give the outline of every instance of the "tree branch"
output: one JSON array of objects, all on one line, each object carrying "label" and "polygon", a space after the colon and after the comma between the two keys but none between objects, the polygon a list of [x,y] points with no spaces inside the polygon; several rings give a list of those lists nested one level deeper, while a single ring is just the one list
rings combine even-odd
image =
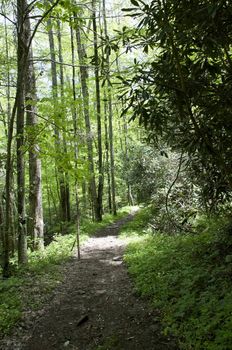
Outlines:
[{"label": "tree branch", "polygon": [[[33,58],[33,59],[29,61],[36,62],[52,62],[57,64],[71,67],[75,67],[80,68],[78,67],[82,67],[85,65],[74,65],[70,63],[66,63],[57,61],[56,60],[48,59],[37,59]],[[89,68],[93,68],[96,66],[86,65],[85,66],[85,67]]]},{"label": "tree branch", "polygon": [[1,12],[0,13],[1,17],[2,16],[10,22],[15,26],[16,24],[16,22],[12,21],[8,16]]},{"label": "tree branch", "polygon": [[56,0],[54,4],[44,13],[40,19],[41,20],[38,20],[37,24],[36,24],[30,39],[29,42],[28,47],[28,51],[29,51],[32,41],[35,35],[38,28],[41,23],[48,15],[58,4],[60,1],[61,0]]}]

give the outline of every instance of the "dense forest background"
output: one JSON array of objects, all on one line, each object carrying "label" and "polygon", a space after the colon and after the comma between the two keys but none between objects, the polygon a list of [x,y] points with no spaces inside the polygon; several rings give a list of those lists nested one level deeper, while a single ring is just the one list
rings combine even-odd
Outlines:
[{"label": "dense forest background", "polygon": [[[231,197],[232,175],[231,169],[232,109],[231,69],[232,7],[229,1],[184,1],[170,0],[152,1],[132,0],[127,2],[105,1],[32,1],[20,0],[16,2],[3,0],[1,4],[0,37],[0,163],[0,250],[2,275],[7,278],[15,274],[19,267],[26,266],[33,253],[43,256],[45,249],[57,234],[63,237],[73,232],[79,254],[81,237],[87,222],[94,222],[96,228],[108,212],[114,215],[124,206],[141,204],[147,208],[141,210],[140,224],[132,229],[139,234],[150,235],[148,240],[130,248],[127,259],[132,272],[137,276],[139,288],[146,294],[160,293],[159,307],[164,308],[166,331],[187,339],[188,347],[184,347],[185,341],[181,340],[184,349],[231,349],[231,338],[229,332],[232,308],[230,300],[232,248],[231,231]],[[162,271],[158,277],[153,274],[154,265]],[[191,328],[198,329],[194,337]],[[200,329],[208,328],[203,335]],[[161,289],[153,291],[158,284]]]},{"label": "dense forest background", "polygon": [[120,118],[123,101],[118,102],[116,77],[125,67],[130,59],[120,57],[125,49],[111,42],[122,22],[121,4],[90,3],[60,2],[28,3],[20,1],[16,4],[9,2],[2,3],[1,39],[2,53],[1,92],[1,162],[2,166],[1,187],[1,230],[4,274],[9,275],[9,259],[18,251],[19,265],[27,262],[27,243],[32,250],[43,249],[44,239],[49,241],[52,232],[67,233],[69,223],[75,221],[79,232],[79,223],[82,218],[90,218],[100,222],[104,212],[111,212],[116,215],[117,208],[134,201],[126,169],[130,156],[130,146],[137,140],[138,145],[142,134],[135,124],[128,126],[125,118]]}]

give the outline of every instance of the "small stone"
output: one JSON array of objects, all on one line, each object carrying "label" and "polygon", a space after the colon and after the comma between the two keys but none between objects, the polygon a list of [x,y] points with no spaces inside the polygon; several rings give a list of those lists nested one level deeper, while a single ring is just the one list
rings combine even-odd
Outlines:
[{"label": "small stone", "polygon": [[96,294],[98,295],[102,295],[106,293],[106,290],[96,290]]},{"label": "small stone", "polygon": [[77,322],[77,326],[79,326],[83,324],[84,323],[89,320],[89,319],[88,315],[85,315],[81,317]]},{"label": "small stone", "polygon": [[78,293],[79,295],[83,295],[87,293],[86,292],[82,290],[79,290]]},{"label": "small stone", "polygon": [[120,261],[124,258],[121,256],[117,256],[112,259],[114,261]]},{"label": "small stone", "polygon": [[126,339],[129,340],[129,341],[134,339],[136,337],[133,336],[131,336]]},{"label": "small stone", "polygon": [[64,347],[67,347],[70,343],[69,339],[68,342],[67,340],[64,344]]}]

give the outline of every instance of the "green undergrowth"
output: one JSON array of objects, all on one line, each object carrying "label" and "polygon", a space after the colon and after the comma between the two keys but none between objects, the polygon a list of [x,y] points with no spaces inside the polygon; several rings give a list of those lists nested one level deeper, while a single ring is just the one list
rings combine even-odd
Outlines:
[{"label": "green undergrowth", "polygon": [[137,208],[136,206],[132,207],[128,206],[122,208],[117,211],[117,215],[116,217],[111,214],[105,214],[102,222],[98,222],[98,223],[87,220],[83,220],[82,224],[81,225],[81,230],[82,234],[86,234],[90,235],[96,232],[96,230],[103,228],[113,223],[117,220],[119,220],[127,215],[132,211]]},{"label": "green undergrowth", "polygon": [[150,233],[150,229],[149,222],[154,216],[156,212],[154,208],[152,206],[148,206],[150,207],[140,208],[140,209],[135,215],[132,221],[129,222],[124,225],[120,231],[120,236],[128,242],[132,242],[145,238],[143,237]]},{"label": "green undergrowth", "polygon": [[[160,233],[146,233],[146,226],[135,229],[134,224],[127,224],[127,235],[136,235],[142,237],[139,241],[129,244],[125,258],[130,272],[134,279],[138,292],[151,298],[154,308],[160,309],[165,333],[178,337],[180,349],[193,350],[227,350],[232,349],[232,233],[232,224],[222,220],[211,220],[203,218],[197,221],[196,228],[199,234],[181,234],[172,236]],[[138,215],[136,221],[140,221]]]},{"label": "green undergrowth", "polygon": [[[69,260],[73,254],[73,248],[75,244],[75,226],[70,226],[70,234],[62,235],[56,234],[50,244],[46,246],[43,252],[28,252],[28,264],[26,268],[17,270],[15,267],[14,277],[4,280],[0,279],[0,338],[9,333],[12,328],[22,316],[22,312],[30,312],[39,309],[49,296],[51,292],[57,285],[63,281],[62,267],[61,264]],[[120,209],[116,217],[112,215],[105,215],[101,223],[91,222],[84,221],[81,227],[80,238],[81,244],[98,229],[103,228],[125,216],[130,212],[130,207]]]}]

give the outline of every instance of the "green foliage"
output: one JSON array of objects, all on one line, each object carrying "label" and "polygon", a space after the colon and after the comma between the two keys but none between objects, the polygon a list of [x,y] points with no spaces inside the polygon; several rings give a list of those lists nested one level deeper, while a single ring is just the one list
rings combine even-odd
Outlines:
[{"label": "green foliage", "polygon": [[214,209],[218,204],[230,199],[231,181],[231,117],[232,110],[230,105],[231,95],[231,43],[228,39],[231,35],[232,30],[230,17],[232,12],[231,3],[224,1],[220,1],[213,4],[208,1],[167,1],[163,2],[155,0],[146,5],[143,1],[136,1],[136,8],[126,9],[132,16],[137,15],[141,20],[137,28],[137,33],[128,42],[132,45],[138,45],[147,54],[147,60],[142,57],[140,66],[136,63],[129,77],[125,76],[124,89],[122,93],[123,98],[127,100],[126,113],[131,107],[132,119],[137,118],[142,125],[147,129],[150,138],[157,141],[159,135],[174,149],[186,152],[189,156],[188,164],[189,175],[194,183],[201,186],[202,190],[201,194],[209,207]]},{"label": "green foliage", "polygon": [[[37,273],[41,272],[43,274],[47,267],[49,269],[51,265],[55,265],[63,262],[70,257],[72,253],[71,251],[75,237],[73,233],[65,236],[59,235],[54,236],[53,241],[48,245],[44,251],[34,251],[29,254],[29,270]],[[87,236],[82,236],[82,242]]]},{"label": "green foliage", "polygon": [[135,196],[138,203],[142,203],[149,202],[158,189],[164,187],[165,170],[167,170],[167,165],[168,161],[166,157],[161,156],[160,151],[148,145],[144,144],[131,142],[130,146],[128,146],[127,157],[123,158],[122,168],[121,170],[122,174],[121,175],[131,186],[133,195]]},{"label": "green foliage", "polygon": [[200,188],[191,184],[185,166],[188,159],[165,147],[160,149],[156,147],[138,143],[130,146],[128,153],[128,160],[124,159],[124,165],[122,168],[122,175],[131,186],[131,190],[138,203],[152,203],[154,208],[155,216],[154,220],[150,220],[150,224],[157,230],[172,232],[182,229],[190,229],[193,220],[198,210],[203,205],[199,205],[199,198]]},{"label": "green foliage", "polygon": [[156,211],[153,206],[148,206],[150,207],[141,208],[135,215],[132,221],[129,222],[124,225],[123,226],[120,232],[121,232],[122,237],[129,237],[135,235],[142,235],[147,232],[147,228],[149,223],[154,216],[156,212]]},{"label": "green foliage", "polygon": [[225,228],[225,220],[214,220],[208,221],[202,219],[197,222],[197,227],[204,229],[199,235],[182,235],[170,236],[159,233],[145,237],[143,241],[133,243],[129,246],[126,257],[130,272],[134,278],[138,291],[143,295],[147,295],[152,298],[154,307],[159,308],[161,311],[165,333],[174,334],[179,340],[181,349],[217,350],[230,349],[232,340],[231,335],[232,314],[231,289],[232,261],[231,257],[232,245],[232,227],[230,222]]},{"label": "green foliage", "polygon": [[93,222],[89,220],[84,219],[81,225],[81,233],[84,234],[90,235],[94,233],[97,230],[105,227],[111,224],[117,220],[124,217],[126,215],[130,212],[132,207],[131,207],[127,206],[129,207],[124,207],[118,210],[117,212],[117,216],[115,216],[111,214],[105,214],[102,222]]},{"label": "green foliage", "polygon": [[0,296],[1,294],[0,303],[0,333],[7,333],[12,326],[17,322],[21,315],[21,300],[18,291],[19,288],[22,284],[22,279],[14,277],[8,280],[0,281]]}]

